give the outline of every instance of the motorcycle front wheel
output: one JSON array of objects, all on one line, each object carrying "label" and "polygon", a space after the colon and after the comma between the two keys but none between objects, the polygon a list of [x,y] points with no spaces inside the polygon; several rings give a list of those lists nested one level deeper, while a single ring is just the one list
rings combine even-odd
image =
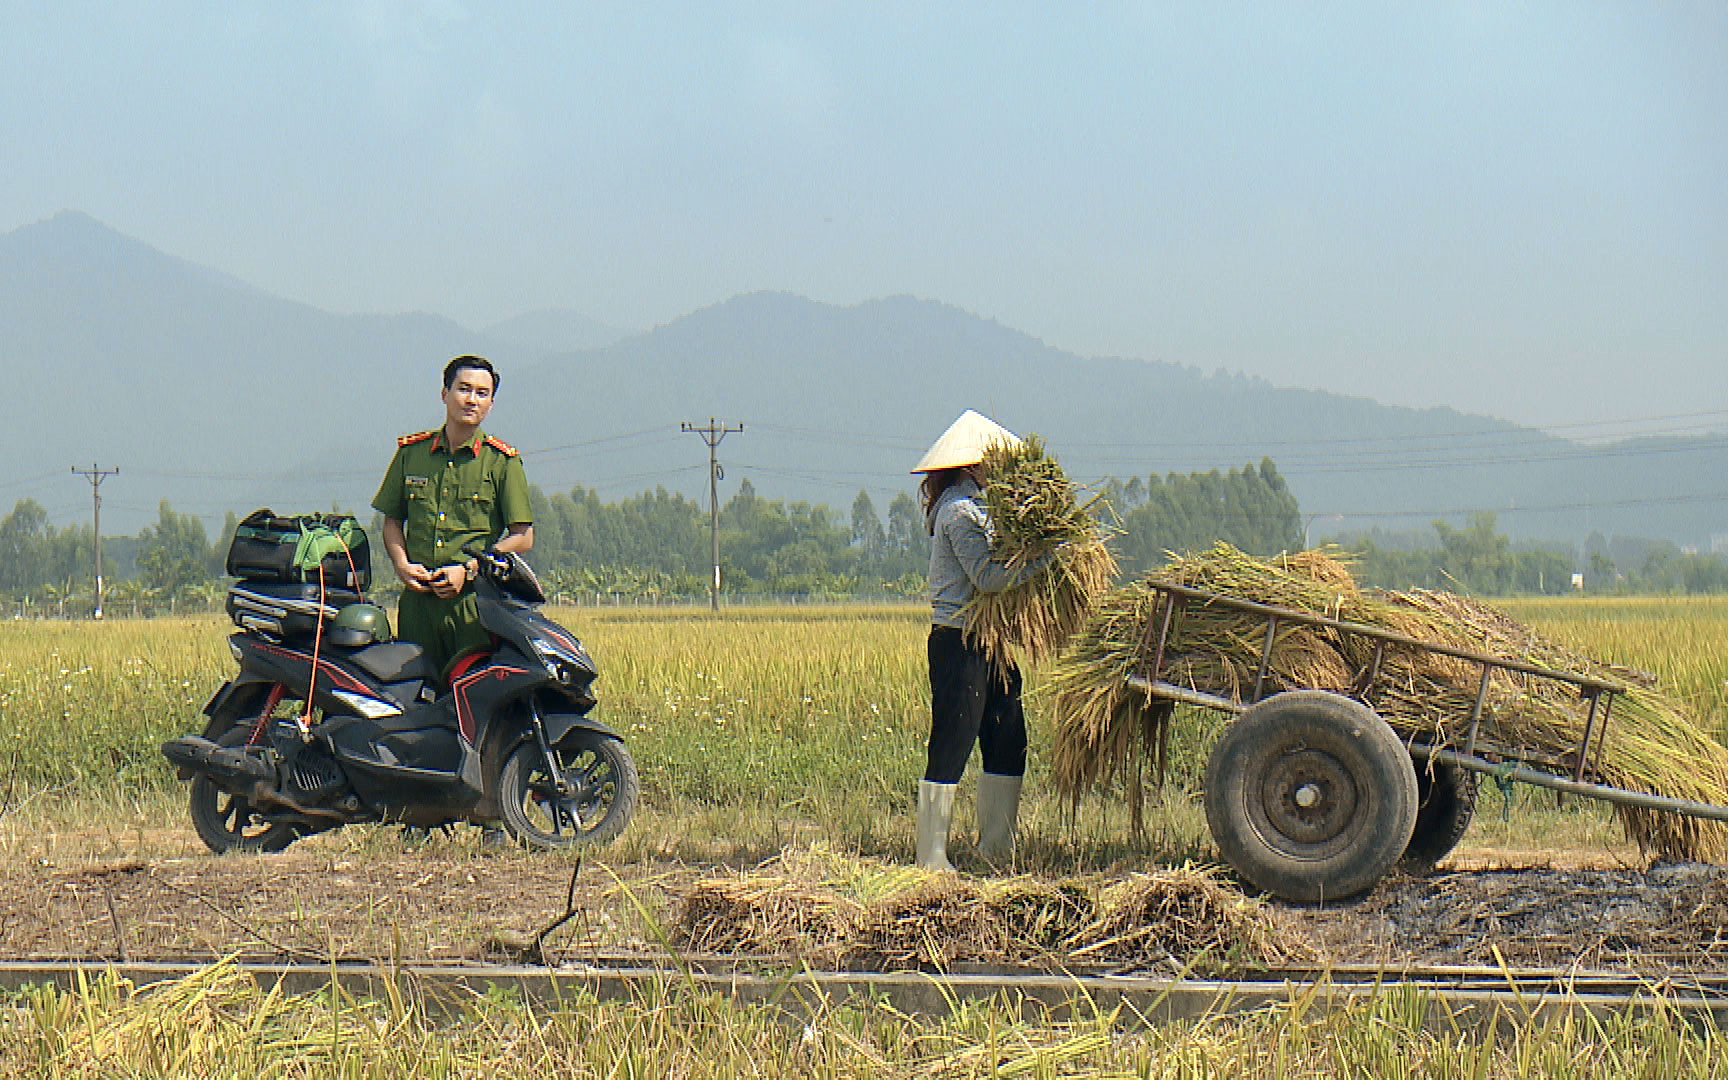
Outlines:
[{"label": "motorcycle front wheel", "polygon": [[[633,813],[640,787],[634,761],[620,739],[578,730],[553,749],[554,765],[550,765],[534,740],[519,744],[506,760],[500,774],[499,795],[505,827],[516,840],[529,846],[548,849],[605,843],[621,833]],[[567,788],[561,793],[556,782],[561,776]]]},{"label": "motorcycle front wheel", "polygon": [[[289,846],[300,835],[294,825],[266,820],[249,801],[222,789],[207,776],[202,774],[193,777],[188,808],[197,834],[214,853],[221,854],[231,851],[254,852],[278,852]],[[215,741],[222,747],[239,747],[246,745],[251,731],[250,724],[236,716],[236,723]]]}]

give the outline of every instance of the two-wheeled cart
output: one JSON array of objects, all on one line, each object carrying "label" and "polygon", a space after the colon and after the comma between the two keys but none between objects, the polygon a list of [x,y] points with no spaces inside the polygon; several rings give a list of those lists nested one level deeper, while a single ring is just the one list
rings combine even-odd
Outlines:
[{"label": "two-wheeled cart", "polygon": [[[1604,734],[1623,683],[1465,650],[1362,624],[1174,584],[1154,584],[1160,596],[1148,634],[1153,656],[1147,673],[1128,677],[1126,684],[1148,696],[1148,706],[1187,704],[1237,715],[1210,754],[1205,777],[1205,806],[1211,834],[1228,863],[1248,882],[1271,894],[1306,904],[1342,899],[1368,890],[1401,861],[1429,869],[1461,839],[1474,809],[1476,773],[1620,804],[1728,822],[1728,808],[1619,788],[1598,782]],[[1372,707],[1383,684],[1382,664],[1388,646],[1431,652],[1480,666],[1480,680],[1456,750],[1401,736]],[[1259,618],[1265,624],[1252,692],[1174,684],[1165,678],[1175,621],[1183,611],[1204,606],[1222,607]],[[1492,678],[1498,670],[1572,686],[1588,709],[1578,743],[1563,755],[1495,744],[1482,737],[1481,724]],[[1278,632],[1296,625],[1367,639],[1369,659],[1347,692],[1295,688],[1266,694]]]}]

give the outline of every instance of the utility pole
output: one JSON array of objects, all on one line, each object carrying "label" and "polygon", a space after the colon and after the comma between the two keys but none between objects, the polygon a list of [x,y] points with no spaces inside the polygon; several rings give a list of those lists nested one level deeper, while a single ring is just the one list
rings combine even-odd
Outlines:
[{"label": "utility pole", "polygon": [[682,432],[701,434],[709,449],[710,463],[709,467],[710,487],[712,575],[711,588],[711,609],[718,612],[721,583],[719,553],[717,483],[723,476],[723,470],[716,457],[717,447],[727,433],[743,432],[743,426],[731,427],[719,425],[712,416],[706,427],[697,427],[688,422],[681,423]]},{"label": "utility pole", "polygon": [[119,467],[105,470],[94,464],[88,469],[81,469],[75,466],[71,468],[72,473],[83,475],[89,480],[92,486],[93,504],[93,534],[95,554],[95,599],[94,618],[99,620],[103,618],[102,602],[103,598],[102,543],[100,528],[100,501],[99,489],[102,483],[108,476],[117,475],[120,471]]}]

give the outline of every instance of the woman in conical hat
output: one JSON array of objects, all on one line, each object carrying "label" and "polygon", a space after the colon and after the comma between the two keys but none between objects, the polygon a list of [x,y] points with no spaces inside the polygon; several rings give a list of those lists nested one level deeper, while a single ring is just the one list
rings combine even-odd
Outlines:
[{"label": "woman in conical hat", "polygon": [[1017,436],[979,413],[968,409],[952,424],[911,471],[925,475],[919,489],[932,542],[929,578],[933,623],[927,646],[933,717],[924,776],[919,786],[916,841],[916,864],[927,869],[953,870],[945,854],[956,789],[975,741],[982,749],[983,769],[978,790],[979,853],[997,862],[1011,856],[1027,743],[1019,670],[995,668],[983,651],[965,642],[963,608],[979,592],[995,592],[1019,583],[1042,568],[1041,562],[1016,573],[990,557],[990,524],[981,494],[983,478],[979,467],[989,446],[1001,441],[1018,444]]}]

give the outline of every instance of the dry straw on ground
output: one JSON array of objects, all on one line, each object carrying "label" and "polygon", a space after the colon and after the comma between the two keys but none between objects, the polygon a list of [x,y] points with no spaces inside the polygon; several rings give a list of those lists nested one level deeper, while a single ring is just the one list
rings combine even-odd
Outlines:
[{"label": "dry straw on ground", "polygon": [[781,876],[768,875],[710,879],[698,882],[686,896],[680,920],[683,945],[695,951],[712,953],[795,954],[814,949],[825,949],[845,940],[851,926],[862,913],[862,906],[834,892]]},{"label": "dry straw on ground", "polygon": [[1060,465],[1047,452],[1040,438],[1033,434],[1016,444],[997,442],[987,452],[983,462],[985,475],[984,500],[993,530],[992,557],[1016,572],[1043,565],[1027,579],[1001,592],[979,594],[965,610],[967,636],[1004,668],[1017,654],[1031,665],[1056,654],[1085,624],[1097,599],[1109,590],[1116,572],[1116,562],[1103,541],[1103,532],[1092,511],[1098,498],[1081,503]]},{"label": "dry straw on ground", "polygon": [[[1549,641],[1486,604],[1444,592],[1383,593],[1359,588],[1336,553],[1312,551],[1262,561],[1221,543],[1207,552],[1175,559],[1155,575],[1117,589],[1101,600],[1093,620],[1048,674],[1058,726],[1052,766],[1059,789],[1072,799],[1099,782],[1121,775],[1136,779],[1144,762],[1158,763],[1168,713],[1125,685],[1127,675],[1149,675],[1164,598],[1153,586],[1168,582],[1385,629],[1417,639],[1621,683],[1592,763],[1594,778],[1608,785],[1707,803],[1728,804],[1728,752],[1678,703],[1650,684]],[[1372,693],[1374,707],[1401,735],[1456,749],[1462,742],[1481,673],[1480,664],[1389,643]],[[1252,692],[1265,632],[1264,618],[1220,606],[1189,603],[1178,610],[1164,656],[1162,679],[1241,702]],[[1589,706],[1570,684],[1496,669],[1490,678],[1479,739],[1542,761],[1563,764],[1580,742]],[[1374,640],[1324,627],[1281,625],[1272,644],[1266,693],[1303,687],[1350,693],[1373,662]],[[1718,861],[1728,855],[1728,826],[1661,811],[1616,806],[1621,825],[1643,851],[1665,858]]]},{"label": "dry straw on ground", "polygon": [[1051,881],[1028,877],[984,881],[951,874],[902,874],[867,899],[846,895],[857,885],[772,872],[703,880],[688,893],[680,914],[678,944],[690,950],[788,958],[850,970],[946,969],[957,963],[1026,963],[1052,968],[1108,966],[1120,970],[1203,970],[1284,965],[1313,959],[1285,915],[1231,888],[1206,869],[1187,866],[1117,879],[1079,878]]}]

